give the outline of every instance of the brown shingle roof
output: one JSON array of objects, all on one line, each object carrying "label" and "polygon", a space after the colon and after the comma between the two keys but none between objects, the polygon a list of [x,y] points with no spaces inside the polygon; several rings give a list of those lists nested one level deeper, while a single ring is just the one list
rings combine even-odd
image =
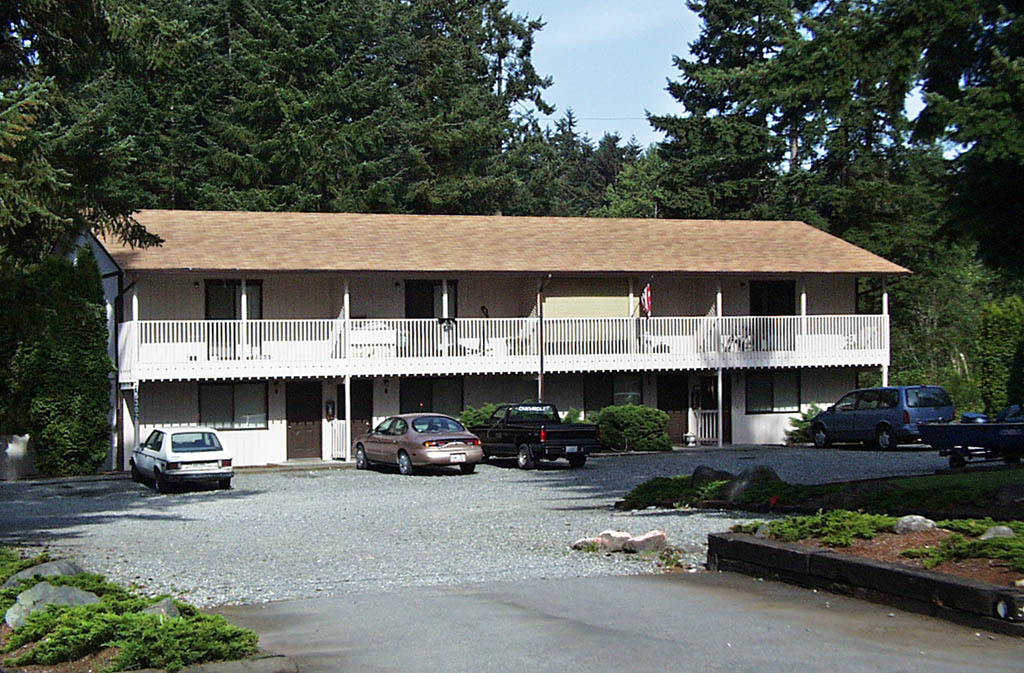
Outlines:
[{"label": "brown shingle roof", "polygon": [[166,241],[160,248],[132,249],[107,242],[111,254],[125,270],[363,271],[568,272],[805,273],[842,273],[862,275],[909,274],[908,270],[800,221],[676,220],[536,217],[244,212],[146,210],[136,214],[139,222]]}]

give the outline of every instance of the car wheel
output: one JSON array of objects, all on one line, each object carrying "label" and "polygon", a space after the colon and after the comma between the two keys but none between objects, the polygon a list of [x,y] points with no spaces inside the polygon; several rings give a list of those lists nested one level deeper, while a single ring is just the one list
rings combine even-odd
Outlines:
[{"label": "car wheel", "polygon": [[399,473],[403,475],[412,475],[414,472],[414,468],[410,456],[404,451],[400,451],[397,457]]},{"label": "car wheel", "polygon": [[949,458],[949,467],[952,469],[960,469],[966,467],[967,462],[965,458],[961,455],[957,453],[952,453]]},{"label": "car wheel", "polygon": [[533,469],[535,465],[535,461],[531,451],[527,445],[523,444],[518,448],[517,457],[517,465],[520,469],[527,470]]},{"label": "car wheel", "polygon": [[231,487],[231,480],[232,479],[228,478],[218,480],[218,487],[222,490],[229,490]]},{"label": "car wheel", "polygon": [[875,440],[874,444],[876,449],[884,451],[890,450],[895,447],[895,441],[890,427],[886,425],[882,425],[877,428],[875,436]]},{"label": "car wheel", "polygon": [[586,461],[586,455],[580,454],[578,455],[572,455],[568,456],[568,462],[571,468],[579,468],[583,467]]},{"label": "car wheel", "polygon": [[369,465],[363,445],[360,444],[356,446],[355,457],[355,468],[361,470],[366,469]]},{"label": "car wheel", "polygon": [[168,493],[168,484],[166,479],[158,469],[154,469],[154,487],[157,492],[162,493]]},{"label": "car wheel", "polygon": [[476,463],[470,464],[464,463],[459,465],[459,468],[462,474],[471,474],[475,471],[476,467]]},{"label": "car wheel", "polygon": [[818,448],[826,448],[830,446],[831,440],[824,426],[819,423],[812,428],[811,435],[814,446]]},{"label": "car wheel", "polygon": [[133,460],[132,462],[131,460],[130,465],[131,480],[137,483],[141,481],[141,475],[138,470]]}]

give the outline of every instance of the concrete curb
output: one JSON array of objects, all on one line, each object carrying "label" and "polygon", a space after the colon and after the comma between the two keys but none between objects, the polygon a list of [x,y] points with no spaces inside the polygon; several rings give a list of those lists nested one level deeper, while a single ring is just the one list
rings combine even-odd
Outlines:
[{"label": "concrete curb", "polygon": [[708,566],[710,570],[731,571],[838,593],[999,633],[1024,637],[1024,591],[888,563],[857,558],[837,552],[759,538],[741,533],[720,533],[708,535]]}]

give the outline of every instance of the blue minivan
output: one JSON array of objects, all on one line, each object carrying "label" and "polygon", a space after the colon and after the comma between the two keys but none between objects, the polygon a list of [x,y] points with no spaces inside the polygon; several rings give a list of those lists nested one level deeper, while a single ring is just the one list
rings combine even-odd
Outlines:
[{"label": "blue minivan", "polygon": [[809,427],[815,447],[824,448],[835,442],[863,442],[881,450],[893,449],[900,443],[919,441],[920,437],[916,424],[924,422],[950,422],[956,413],[951,399],[943,388],[936,386],[893,386],[861,389],[847,393],[835,404],[812,419]]}]

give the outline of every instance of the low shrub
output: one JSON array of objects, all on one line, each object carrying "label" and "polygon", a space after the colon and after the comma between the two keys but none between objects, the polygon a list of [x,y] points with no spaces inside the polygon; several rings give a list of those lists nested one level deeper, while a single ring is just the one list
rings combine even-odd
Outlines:
[{"label": "low shrub", "polygon": [[790,418],[789,423],[791,429],[785,431],[786,443],[789,445],[806,444],[811,442],[810,428],[811,420],[823,411],[817,404],[811,404],[809,408],[798,417]]},{"label": "low shrub", "polygon": [[[782,541],[794,542],[815,537],[828,545],[840,547],[848,546],[856,539],[873,539],[878,533],[890,531],[897,520],[895,517],[842,510],[834,510],[807,516],[789,517],[767,523],[769,536]],[[758,521],[753,523],[734,526],[733,531],[752,534],[766,523]]]},{"label": "low shrub", "polygon": [[[939,546],[907,550],[902,555],[909,558],[917,558],[922,560],[926,568],[933,568],[946,561],[976,558],[984,558],[1003,561],[1013,570],[1020,572],[1024,571],[1024,539],[1019,536],[1011,538],[994,538],[986,540],[966,537],[959,533],[954,533],[944,539]],[[941,522],[939,526],[945,528],[945,522]],[[1015,522],[1018,528],[1022,522]]]},{"label": "low shrub", "polygon": [[602,443],[614,450],[657,451],[671,450],[672,445],[667,433],[668,414],[663,411],[640,405],[624,405],[607,407],[601,410],[596,421],[600,428]]},{"label": "low shrub", "polygon": [[468,428],[475,425],[482,425],[488,420],[501,403],[487,403],[477,408],[471,407],[467,407],[459,413],[459,421]]},{"label": "low shrub", "polygon": [[[100,603],[78,606],[53,606],[29,616],[26,623],[8,636],[0,652],[9,653],[31,645],[24,653],[3,661],[4,666],[52,665],[82,658],[107,647],[117,648],[119,652],[106,670],[113,671],[153,668],[175,671],[190,664],[242,658],[256,652],[257,636],[251,630],[235,627],[221,617],[203,614],[190,605],[175,602],[181,617],[170,619],[162,615],[148,614],[142,611],[164,597],[145,598],[94,573],[70,576],[35,577],[21,582],[19,587],[0,590],[0,603],[6,604],[5,611],[21,591],[42,581],[57,585],[75,586],[100,596]],[[15,551],[0,546],[0,573],[8,577],[25,563]]]}]

